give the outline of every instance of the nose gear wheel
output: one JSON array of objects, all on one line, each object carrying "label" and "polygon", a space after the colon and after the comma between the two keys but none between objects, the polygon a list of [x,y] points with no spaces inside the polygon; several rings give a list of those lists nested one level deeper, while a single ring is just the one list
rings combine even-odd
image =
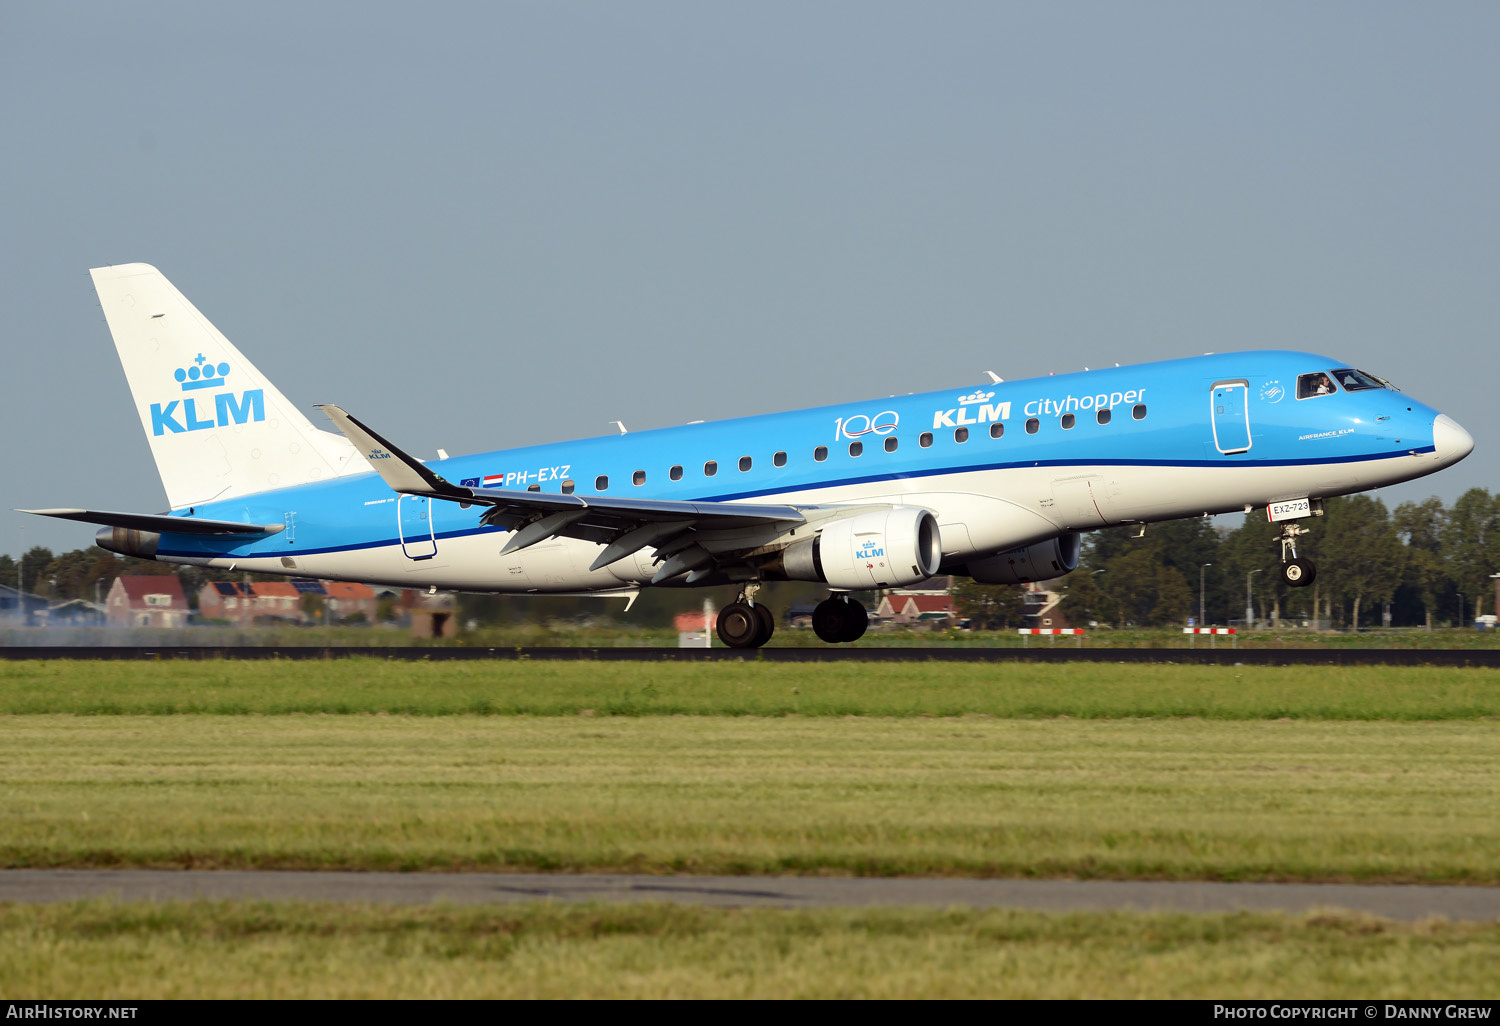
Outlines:
[{"label": "nose gear wheel", "polygon": [[1280,539],[1283,563],[1281,573],[1283,581],[1290,587],[1305,587],[1313,583],[1316,577],[1316,567],[1312,561],[1298,556],[1295,539],[1306,531],[1297,523],[1287,523],[1283,525]]}]

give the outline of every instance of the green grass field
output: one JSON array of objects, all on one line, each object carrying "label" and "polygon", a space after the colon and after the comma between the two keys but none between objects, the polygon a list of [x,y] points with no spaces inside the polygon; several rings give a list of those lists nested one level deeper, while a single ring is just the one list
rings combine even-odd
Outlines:
[{"label": "green grass field", "polygon": [[[577,870],[1500,883],[1500,672],[1482,669],[907,665],[349,662],[0,663],[0,865]],[[403,909],[253,904],[134,906],[0,906],[0,993],[154,996],[605,996],[1397,996],[1493,994],[1497,933],[1493,927],[1325,917],[1058,915],[963,911],[737,911],[666,908]]]},{"label": "green grass field", "polygon": [[1494,817],[1500,730],[1463,723],[1266,722],[724,717],[56,716],[13,717],[0,752],[0,864],[11,866],[152,866],[388,869],[505,869],[1217,879],[1337,880],[1500,883],[1500,817]]},{"label": "green grass field", "polygon": [[575,715],[587,709],[600,715],[861,716],[896,717],[982,715],[1004,718],[1119,718],[1198,717],[1217,720],[1312,719],[1395,721],[1500,719],[1500,670],[1421,667],[1294,667],[1166,666],[1142,664],[786,663],[729,662],[701,664],[552,661],[411,662],[356,659],[320,661],[0,662],[0,714],[258,714]]},{"label": "green grass field", "polygon": [[1272,915],[1048,914],[995,910],[715,910],[676,906],[511,906],[477,909],[242,903],[188,903],[160,906],[83,903],[57,906],[0,906],[0,993],[117,999],[188,998],[968,998],[1297,998],[1310,999],[1493,998],[1500,955],[1500,926],[1493,924],[1395,923],[1335,913],[1294,917]]}]

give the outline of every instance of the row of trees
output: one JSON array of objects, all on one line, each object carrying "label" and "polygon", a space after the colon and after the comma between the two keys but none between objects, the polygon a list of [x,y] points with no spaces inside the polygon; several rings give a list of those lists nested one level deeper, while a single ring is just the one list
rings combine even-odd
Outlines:
[{"label": "row of trees", "polygon": [[[1079,568],[1063,580],[1067,616],[1075,624],[1090,620],[1119,625],[1161,625],[1183,623],[1203,610],[1206,623],[1244,620],[1248,601],[1256,620],[1320,621],[1336,626],[1467,624],[1492,608],[1496,572],[1500,570],[1500,497],[1474,488],[1449,507],[1436,498],[1400,504],[1392,513],[1377,497],[1358,495],[1326,500],[1324,516],[1301,521],[1307,532],[1297,539],[1298,553],[1316,562],[1317,576],[1313,586],[1291,589],[1281,579],[1280,525],[1268,523],[1262,510],[1248,515],[1242,527],[1223,531],[1204,518],[1152,525],[1137,539],[1129,528],[1104,530],[1088,535]],[[1018,622],[1013,603],[976,604],[980,587],[966,584],[956,591],[964,613],[1007,609],[1005,620]]]},{"label": "row of trees", "polygon": [[[1466,624],[1492,608],[1496,572],[1500,572],[1500,496],[1474,488],[1449,507],[1436,498],[1401,504],[1391,513],[1380,500],[1366,494],[1326,500],[1324,516],[1300,521],[1308,530],[1298,541],[1299,553],[1317,563],[1317,579],[1311,587],[1291,590],[1281,580],[1279,530],[1258,511],[1246,517],[1243,526],[1227,531],[1202,518],[1152,525],[1137,539],[1131,529],[1108,529],[1088,535],[1080,567],[1062,581],[1068,618],[1075,622],[1150,625],[1183,623],[1202,606],[1210,624],[1245,618],[1247,587],[1255,619],[1326,621],[1338,626]],[[57,555],[39,546],[20,559],[0,555],[0,582],[56,600],[101,598],[120,574],[176,574],[191,597],[214,572],[116,556],[94,546]],[[1018,626],[1022,613],[1020,589],[986,587],[964,581],[954,589],[959,610],[979,624]],[[594,607],[599,600],[475,599],[474,613],[501,619],[530,614],[555,616]],[[630,617],[637,622],[669,621],[671,613],[702,600],[697,592],[647,592]],[[817,599],[817,586],[790,584],[771,589],[765,600],[774,604]]]}]

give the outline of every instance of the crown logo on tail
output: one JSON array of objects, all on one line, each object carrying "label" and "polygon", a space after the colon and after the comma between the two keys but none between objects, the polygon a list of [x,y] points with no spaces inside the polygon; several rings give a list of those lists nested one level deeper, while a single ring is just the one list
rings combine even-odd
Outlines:
[{"label": "crown logo on tail", "polygon": [[192,362],[192,367],[174,369],[173,375],[176,381],[180,383],[182,392],[222,386],[231,368],[227,362],[220,363],[216,366],[200,352]]}]

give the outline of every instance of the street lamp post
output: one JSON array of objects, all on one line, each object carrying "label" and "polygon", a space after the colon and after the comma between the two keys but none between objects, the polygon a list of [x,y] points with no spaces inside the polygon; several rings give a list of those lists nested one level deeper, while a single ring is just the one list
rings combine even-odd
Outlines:
[{"label": "street lamp post", "polygon": [[[1090,582],[1092,583],[1092,578],[1102,573],[1106,572],[1107,568],[1100,568],[1090,572],[1089,577]],[[1497,587],[1497,594],[1500,594],[1500,587]]]},{"label": "street lamp post", "polygon": [[1198,627],[1206,626],[1206,616],[1205,611],[1206,607],[1205,596],[1205,580],[1204,576],[1206,568],[1213,565],[1212,563],[1205,563],[1200,566],[1200,605],[1199,620]]},{"label": "street lamp post", "polygon": [[1245,616],[1246,630],[1251,629],[1254,620],[1251,581],[1252,575],[1264,571],[1257,569],[1248,572],[1246,576],[1247,591]]}]

